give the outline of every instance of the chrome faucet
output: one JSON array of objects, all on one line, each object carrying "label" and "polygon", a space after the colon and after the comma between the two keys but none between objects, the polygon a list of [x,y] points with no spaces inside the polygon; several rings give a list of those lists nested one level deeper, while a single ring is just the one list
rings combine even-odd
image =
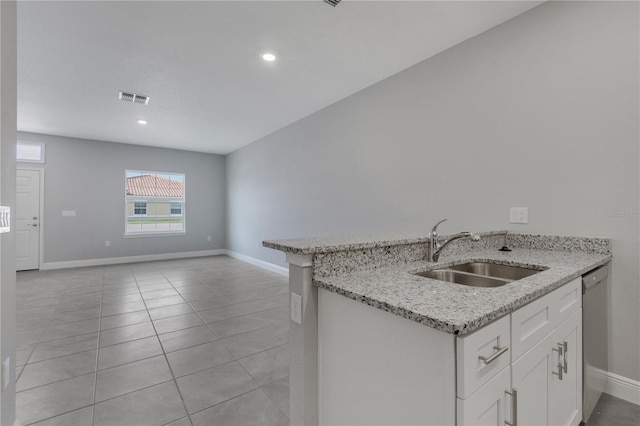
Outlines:
[{"label": "chrome faucet", "polygon": [[461,232],[453,235],[441,243],[438,242],[438,238],[437,229],[440,224],[448,219],[445,218],[434,225],[430,234],[429,235],[430,241],[430,245],[429,260],[432,262],[437,262],[439,258],[441,251],[450,243],[454,241],[459,239],[468,238],[475,242],[480,240],[480,236],[469,232]]}]

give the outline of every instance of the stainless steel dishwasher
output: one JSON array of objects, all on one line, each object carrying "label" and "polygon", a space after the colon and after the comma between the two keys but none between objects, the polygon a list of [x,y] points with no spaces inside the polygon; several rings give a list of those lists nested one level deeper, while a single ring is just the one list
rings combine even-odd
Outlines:
[{"label": "stainless steel dishwasher", "polygon": [[582,297],[583,319],[583,422],[587,422],[606,385],[606,373],[608,369],[608,307],[607,284],[609,274],[610,262],[583,275]]}]

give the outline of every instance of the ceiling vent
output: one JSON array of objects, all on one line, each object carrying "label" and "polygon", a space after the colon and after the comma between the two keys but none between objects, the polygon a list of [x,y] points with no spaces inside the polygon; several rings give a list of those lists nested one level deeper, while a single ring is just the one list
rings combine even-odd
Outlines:
[{"label": "ceiling vent", "polygon": [[120,91],[119,94],[119,99],[125,102],[131,103],[135,103],[139,104],[148,105],[150,98],[150,97],[142,95],[136,94]]},{"label": "ceiling vent", "polygon": [[338,5],[339,4],[341,0],[324,0],[324,2],[334,7]]}]

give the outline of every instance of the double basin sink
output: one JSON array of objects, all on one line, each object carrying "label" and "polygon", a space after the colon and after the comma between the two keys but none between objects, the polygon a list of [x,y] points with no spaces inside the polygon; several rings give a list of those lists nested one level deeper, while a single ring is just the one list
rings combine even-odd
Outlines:
[{"label": "double basin sink", "polygon": [[511,282],[533,275],[541,271],[540,270],[508,265],[502,265],[483,262],[470,262],[462,264],[450,266],[445,268],[416,273],[415,275],[453,283],[476,287],[499,287]]}]

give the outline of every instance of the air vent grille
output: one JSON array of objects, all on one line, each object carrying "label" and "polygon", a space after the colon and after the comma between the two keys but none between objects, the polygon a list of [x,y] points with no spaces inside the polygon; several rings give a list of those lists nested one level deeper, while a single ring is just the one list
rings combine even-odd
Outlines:
[{"label": "air vent grille", "polygon": [[138,94],[131,93],[120,91],[119,94],[119,99],[125,102],[131,103],[135,103],[144,105],[148,105],[150,98],[150,97]]},{"label": "air vent grille", "polygon": [[341,0],[324,0],[324,2],[334,7],[338,4],[339,4]]}]

